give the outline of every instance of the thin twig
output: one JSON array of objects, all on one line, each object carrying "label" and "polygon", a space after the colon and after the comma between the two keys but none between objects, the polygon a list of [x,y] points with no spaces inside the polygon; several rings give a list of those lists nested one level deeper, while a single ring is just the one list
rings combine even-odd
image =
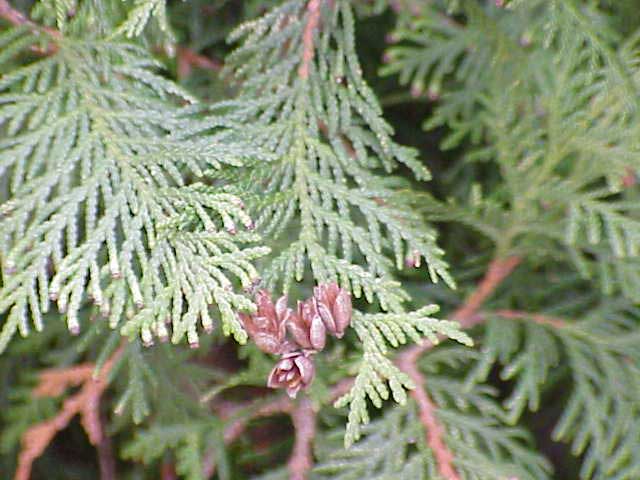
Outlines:
[{"label": "thin twig", "polygon": [[638,181],[635,171],[632,167],[626,167],[621,181],[623,188],[632,188],[637,185]]},{"label": "thin twig", "polygon": [[[231,421],[224,431],[224,443],[229,444],[237,440],[246,429],[250,421],[259,418],[280,414],[291,414],[300,444],[294,450],[289,464],[290,472],[298,474],[306,475],[310,468],[311,450],[313,435],[316,415],[307,405],[301,413],[301,406],[296,407],[288,397],[279,396],[270,401],[240,406],[218,405],[218,414],[224,419],[237,418]],[[411,392],[420,410],[420,418],[425,427],[428,444],[434,452],[440,474],[447,480],[456,480],[460,478],[453,466],[453,456],[444,442],[444,431],[435,414],[436,407],[426,393],[424,378],[417,369],[416,362],[423,353],[434,346],[431,342],[425,341],[418,345],[414,345],[404,350],[398,355],[397,364],[412,378],[417,388]],[[476,289],[453,315],[463,328],[470,328],[484,321],[485,316],[478,313],[479,308],[521,261],[520,257],[509,257],[505,259],[497,259],[491,262],[485,275]],[[353,384],[352,377],[342,380],[332,387],[328,401],[334,401],[349,391]],[[204,478],[211,478],[216,467],[213,461],[213,452],[205,453]],[[309,419],[302,420],[302,412]],[[248,416],[239,414],[248,411]],[[296,426],[296,421],[302,423]]]},{"label": "thin twig", "polygon": [[488,313],[507,319],[522,320],[530,320],[541,325],[547,325],[559,329],[565,328],[567,324],[566,321],[560,318],[542,314],[513,310],[502,309]]},{"label": "thin twig", "polygon": [[[26,26],[35,34],[47,33],[51,38],[58,39],[62,38],[61,32],[53,28],[42,26],[32,21],[25,15],[11,6],[8,0],[0,0],[0,17],[15,26]],[[31,50],[38,54],[45,55],[54,53],[57,49],[56,45],[50,43],[45,50],[38,46],[32,46]]]},{"label": "thin twig", "polygon": [[413,358],[405,352],[398,359],[397,364],[404,372],[408,374],[413,381],[415,386],[411,393],[418,407],[420,420],[425,429],[427,446],[432,450],[439,473],[446,480],[461,480],[453,465],[454,456],[444,441],[445,432],[443,427],[437,418],[436,413],[437,408],[426,392],[424,377],[419,371]]},{"label": "thin twig", "polygon": [[[309,436],[309,432],[315,432],[315,412],[307,410],[311,407],[305,405],[303,412],[287,396],[279,396],[270,401],[239,406],[219,404],[217,409],[220,416],[224,419],[234,418],[224,430],[224,442],[229,445],[239,438],[253,419],[280,414],[291,415],[300,443],[294,450],[289,465],[290,471],[293,476],[295,464],[296,474],[306,474],[310,468],[311,450],[313,435]],[[412,379],[417,387],[411,392],[419,407],[421,420],[425,426],[428,444],[434,452],[440,473],[447,480],[456,480],[460,479],[453,466],[453,456],[444,442],[444,431],[435,414],[436,407],[426,393],[424,378],[417,369],[416,362],[423,353],[434,346],[431,342],[425,341],[418,345],[414,345],[404,350],[398,356],[397,363]],[[518,257],[509,257],[505,259],[497,259],[491,262],[485,275],[476,289],[453,315],[463,328],[470,328],[484,321],[485,316],[477,311],[486,300],[522,260]],[[330,403],[349,391],[353,384],[352,377],[342,380],[332,387],[329,397]],[[215,462],[212,461],[213,453],[205,454],[204,477],[209,479],[215,471]],[[302,413],[311,420],[302,420]],[[239,413],[249,411],[248,416]],[[302,422],[301,426],[296,426],[296,422]]]},{"label": "thin twig", "polygon": [[[496,289],[506,277],[510,275],[517,265],[521,262],[521,258],[516,256],[512,256],[504,259],[495,259],[490,263],[484,276],[476,288],[469,296],[463,304],[452,314],[452,318],[460,323],[462,328],[468,329],[484,321],[484,317],[478,313],[478,310],[487,299]],[[420,344],[413,345],[404,350],[401,354],[414,363],[425,352],[432,348],[434,344],[424,339]],[[446,339],[442,335],[440,339]]]},{"label": "thin twig", "polygon": [[[224,431],[224,440],[226,444],[232,443],[238,439],[242,434],[250,421],[260,418],[271,416],[277,414],[292,414],[295,404],[288,396],[280,395],[268,401],[251,402],[244,405],[239,405],[219,404],[216,408],[218,415],[224,419],[230,419],[237,417],[228,424]],[[346,378],[334,385],[331,389],[327,401],[331,403],[349,391],[353,384],[353,379]],[[242,415],[245,412],[249,413]]]},{"label": "thin twig", "polygon": [[308,79],[310,64],[314,55],[315,50],[314,39],[314,34],[319,25],[321,9],[321,0],[309,0],[307,7],[307,22],[304,29],[303,36],[303,49],[302,62],[298,70],[298,76],[304,80]]},{"label": "thin twig", "polygon": [[224,429],[224,437],[225,443],[232,443],[239,438],[246,428],[249,422],[258,418],[268,417],[277,414],[290,414],[293,410],[294,403],[287,397],[283,395],[260,405],[255,405],[239,407],[238,410],[250,409],[249,415],[235,419]]},{"label": "thin twig", "polygon": [[38,31],[41,27],[36,24],[30,20],[21,12],[15,9],[11,6],[7,0],[0,0],[0,18],[4,19],[14,26],[20,26],[25,25]]},{"label": "thin twig", "polygon": [[[175,470],[175,466],[170,462],[164,462],[161,467],[160,476],[162,480],[178,480],[177,474]],[[204,477],[207,478],[209,477]]]},{"label": "thin twig", "polygon": [[101,480],[117,480],[116,464],[111,440],[109,436],[104,434],[104,417],[101,415],[101,429],[103,433],[100,439],[96,445],[99,466],[100,476]]},{"label": "thin twig", "polygon": [[[291,399],[284,395],[280,395],[268,401],[253,402],[243,405],[220,403],[215,406],[216,413],[223,419],[232,419],[225,429],[223,436],[225,444],[230,444],[236,441],[243,433],[251,421],[260,418],[281,414],[294,415],[295,405]],[[331,388],[327,400],[328,404],[333,402],[348,392],[353,385],[353,378],[344,378]],[[203,474],[204,478],[212,478],[216,468],[213,450],[204,453]]]},{"label": "thin twig", "polygon": [[313,408],[311,400],[306,396],[300,400],[298,405],[291,414],[293,424],[295,432],[295,439],[293,449],[288,463],[288,467],[291,480],[306,480],[313,465],[313,442],[316,431],[316,413]]},{"label": "thin twig", "polygon": [[63,402],[62,409],[57,415],[50,419],[31,426],[22,436],[22,446],[18,459],[18,466],[13,480],[28,480],[31,475],[32,464],[43,452],[58,432],[64,429],[75,415],[81,415],[81,423],[89,438],[90,443],[98,446],[104,437],[104,431],[99,412],[100,399],[108,384],[108,376],[113,366],[123,353],[125,345],[121,345],[105,363],[95,379],[92,374],[94,366],[90,365],[75,366],[68,369],[55,369],[46,371],[41,374],[41,381],[34,391],[34,396],[57,396],[63,393],[69,386],[82,384],[81,389]]},{"label": "thin twig", "polygon": [[189,76],[193,67],[195,67],[216,72],[218,72],[223,69],[223,64],[206,56],[197,53],[186,47],[178,46],[176,51],[177,65],[177,74],[179,78],[185,78]]},{"label": "thin twig", "polygon": [[[231,420],[224,430],[223,437],[226,446],[236,441],[244,432],[251,421],[260,418],[267,417],[279,414],[291,414],[294,408],[294,404],[289,397],[282,395],[274,398],[266,402],[262,401],[252,402],[242,405],[223,403],[217,405],[216,409],[218,416],[224,420]],[[204,453],[203,470],[203,477],[207,479],[212,477],[216,469],[215,454],[212,448]]]},{"label": "thin twig", "polygon": [[453,319],[459,321],[462,326],[467,327],[469,322],[473,323],[473,319],[478,310],[482,305],[501,283],[504,279],[510,275],[517,265],[521,262],[521,258],[517,256],[511,256],[503,259],[498,258],[493,260],[490,264],[483,278],[474,291],[466,300],[464,304],[452,315]]}]

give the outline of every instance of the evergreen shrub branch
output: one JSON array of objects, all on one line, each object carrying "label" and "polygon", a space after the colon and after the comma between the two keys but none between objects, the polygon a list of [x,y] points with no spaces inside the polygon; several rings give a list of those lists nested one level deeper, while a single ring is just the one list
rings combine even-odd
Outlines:
[{"label": "evergreen shrub branch", "polygon": [[144,343],[151,343],[153,335],[178,341],[186,335],[190,344],[198,344],[197,322],[210,331],[213,326],[208,305],[217,304],[225,331],[243,342],[246,337],[235,316],[236,309],[252,310],[251,301],[235,292],[230,273],[246,288],[259,276],[251,262],[267,252],[263,247],[247,245],[258,238],[240,230],[254,227],[239,198],[196,181],[186,184],[186,176],[201,177],[204,168],[218,168],[223,164],[239,164],[249,153],[226,141],[224,132],[203,137],[204,129],[170,99],[176,97],[191,101],[177,86],[150,71],[156,64],[137,46],[105,41],[58,40],[56,53],[3,77],[1,117],[8,133],[2,143],[1,170],[8,180],[9,200],[2,204],[2,235],[3,284],[0,293],[0,309],[10,313],[0,335],[2,350],[16,330],[26,336],[31,321],[36,330],[42,330],[42,315],[54,300],[72,332],[79,332],[78,311],[89,297],[113,327],[122,326],[124,334],[142,336]]},{"label": "evergreen shrub branch", "polygon": [[[52,464],[77,478],[206,479],[341,479],[366,478],[470,480],[521,479],[637,480],[640,476],[640,315],[639,64],[640,15],[635,1],[547,0],[372,0],[268,0],[167,2],[163,0],[0,0],[0,473],[18,480],[54,475]],[[76,435],[75,416],[87,435]],[[71,462],[58,447],[75,451]]]}]

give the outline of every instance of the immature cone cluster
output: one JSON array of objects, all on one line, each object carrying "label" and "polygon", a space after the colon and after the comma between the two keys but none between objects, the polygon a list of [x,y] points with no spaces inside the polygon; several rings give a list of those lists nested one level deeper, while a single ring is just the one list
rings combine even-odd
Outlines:
[{"label": "immature cone cluster", "polygon": [[[351,320],[352,310],[351,297],[349,293],[342,289],[335,282],[316,286],[312,297],[298,303],[296,312],[287,307],[287,296],[281,296],[274,305],[269,292],[262,290],[256,294],[257,311],[253,314],[240,314],[239,316],[246,330],[257,346],[265,352],[282,356],[269,375],[267,385],[272,388],[285,388],[289,397],[295,397],[300,389],[308,388],[314,377],[315,369],[312,355],[322,350],[325,346],[327,333],[338,338],[342,337]],[[292,338],[286,337],[287,330]]]}]

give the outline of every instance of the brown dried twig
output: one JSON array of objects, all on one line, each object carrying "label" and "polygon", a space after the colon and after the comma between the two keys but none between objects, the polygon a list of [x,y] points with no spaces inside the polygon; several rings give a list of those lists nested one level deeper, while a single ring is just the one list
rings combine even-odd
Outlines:
[{"label": "brown dried twig", "polygon": [[[100,399],[108,384],[108,376],[113,366],[123,353],[125,345],[121,345],[105,363],[96,378],[93,374],[95,366],[91,364],[80,365],[64,369],[54,369],[43,372],[40,376],[40,382],[33,392],[35,397],[55,397],[61,395],[69,387],[82,385],[79,391],[65,400],[59,413],[52,418],[32,426],[22,435],[22,446],[18,460],[18,466],[13,480],[29,480],[33,463],[44,451],[58,432],[64,429],[75,415],[81,415],[81,423],[89,438],[90,443],[101,448],[101,455],[107,455],[108,444],[103,443],[104,438],[104,430],[100,415]],[[114,471],[109,465],[105,464],[102,471],[105,476]],[[103,476],[103,480],[115,480],[115,473],[111,477]],[[101,461],[108,461],[102,457]]]}]

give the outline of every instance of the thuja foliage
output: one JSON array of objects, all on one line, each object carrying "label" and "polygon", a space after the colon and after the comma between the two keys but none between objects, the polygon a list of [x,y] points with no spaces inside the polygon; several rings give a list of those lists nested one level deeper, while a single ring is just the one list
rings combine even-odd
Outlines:
[{"label": "thuja foliage", "polygon": [[0,2],[0,468],[3,478],[143,478],[532,479],[637,480],[640,475],[640,199],[640,15],[632,0],[432,0],[289,0],[281,1],[47,0]]}]

